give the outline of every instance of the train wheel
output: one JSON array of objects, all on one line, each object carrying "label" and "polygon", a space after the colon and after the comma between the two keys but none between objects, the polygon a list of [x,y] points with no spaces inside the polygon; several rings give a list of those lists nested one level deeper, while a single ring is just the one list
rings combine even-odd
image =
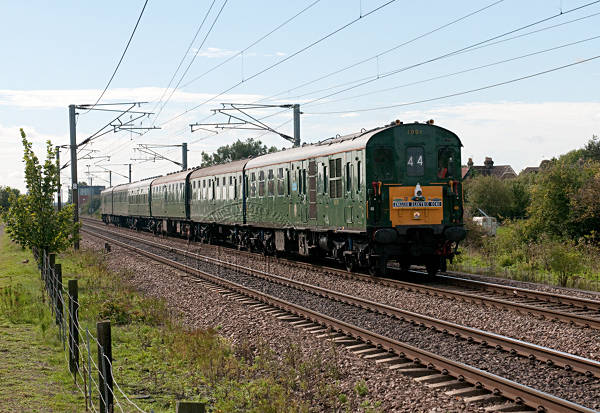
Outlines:
[{"label": "train wheel", "polygon": [[426,268],[428,276],[433,277],[436,275],[440,268],[440,260],[435,257],[429,260],[428,260],[426,264]]},{"label": "train wheel", "polygon": [[440,260],[440,271],[443,272],[447,272],[447,259],[445,257],[441,257]]},{"label": "train wheel", "polygon": [[369,272],[372,276],[377,277],[386,275],[387,267],[387,259],[384,257],[379,257],[375,258],[371,258],[369,261]]},{"label": "train wheel", "polygon": [[346,269],[349,272],[353,272],[356,270],[357,266],[356,258],[352,255],[348,254],[344,256],[344,261]]},{"label": "train wheel", "polygon": [[410,262],[409,262],[402,260],[400,261],[399,262],[400,268],[402,275],[404,275],[408,274],[409,271],[411,266]]}]

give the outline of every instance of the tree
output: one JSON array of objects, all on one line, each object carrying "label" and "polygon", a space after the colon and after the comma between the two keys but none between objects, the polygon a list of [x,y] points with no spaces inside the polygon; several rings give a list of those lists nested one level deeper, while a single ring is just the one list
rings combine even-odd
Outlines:
[{"label": "tree", "polygon": [[594,178],[600,169],[600,163],[592,161],[574,161],[570,155],[559,159],[553,159],[544,171],[540,172],[536,183],[531,189],[531,203],[528,211],[531,218],[531,236],[535,238],[544,233],[552,237],[576,238],[588,234],[595,229],[585,226],[597,219],[588,215],[596,210],[594,203],[598,201],[592,197],[598,183]]},{"label": "tree", "polygon": [[584,148],[584,156],[588,159],[594,160],[596,161],[600,161],[600,141],[599,136],[593,135]]},{"label": "tree", "polygon": [[511,212],[513,208],[514,197],[513,190],[506,181],[503,181],[494,176],[489,176],[479,175],[465,182],[464,185],[467,200],[473,215],[479,208],[487,214],[501,219],[511,216]]},{"label": "tree", "polygon": [[239,139],[232,144],[219,147],[213,154],[207,154],[206,152],[202,152],[202,162],[201,167],[205,167],[209,166],[257,156],[268,153],[277,152],[277,147],[272,147],[268,148],[259,140],[254,140],[254,138],[250,138],[243,142]]},{"label": "tree", "polygon": [[11,195],[18,196],[19,196],[20,192],[18,189],[9,187],[7,186],[4,186],[0,187],[0,212],[5,211],[9,208]]},{"label": "tree", "polygon": [[49,252],[59,252],[65,250],[72,242],[72,237],[76,236],[78,227],[72,220],[73,214],[73,205],[67,206],[60,211],[55,210],[53,205],[54,195],[57,190],[59,181],[58,166],[55,161],[56,153],[51,142],[47,140],[47,155],[44,164],[40,164],[39,159],[32,150],[32,144],[27,140],[25,132],[21,129],[21,137],[24,148],[25,177],[27,193],[19,196],[12,194],[10,200],[11,206],[3,215],[7,233],[24,247],[41,250],[45,249]]}]

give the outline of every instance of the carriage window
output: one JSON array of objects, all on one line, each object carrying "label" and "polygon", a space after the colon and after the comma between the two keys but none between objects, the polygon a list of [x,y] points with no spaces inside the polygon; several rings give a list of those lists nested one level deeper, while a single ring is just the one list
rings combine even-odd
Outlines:
[{"label": "carriage window", "polygon": [[252,172],[250,176],[251,185],[250,186],[250,197],[255,197],[256,195],[256,185],[255,180],[256,182],[256,176],[255,172]]},{"label": "carriage window", "polygon": [[346,164],[346,172],[345,170],[346,176],[346,190],[347,192],[351,191],[352,181],[352,169],[351,164],[352,163],[348,162]]},{"label": "carriage window", "polygon": [[422,147],[407,147],[406,152],[406,168],[408,176],[420,176],[424,175],[424,152]]},{"label": "carriage window", "polygon": [[357,164],[357,191],[360,191],[361,179],[361,161],[358,161]]},{"label": "carriage window", "polygon": [[454,149],[447,147],[441,147],[438,152],[438,178],[449,178],[453,177],[454,173],[453,167],[454,157]]},{"label": "carriage window", "polygon": [[327,166],[323,166],[323,194],[327,194],[328,190],[328,181],[327,170]]},{"label": "carriage window", "polygon": [[275,188],[275,181],[272,179],[271,178],[268,182],[268,188],[267,186],[268,191],[268,195],[270,196],[274,196]]},{"label": "carriage window", "polygon": [[342,175],[341,158],[336,159],[331,159],[329,162],[330,175],[329,184],[329,192],[331,198],[338,198],[342,197],[342,182],[341,177]]},{"label": "carriage window", "polygon": [[274,178],[274,176],[273,169],[269,169],[268,172],[268,179],[270,180]]}]

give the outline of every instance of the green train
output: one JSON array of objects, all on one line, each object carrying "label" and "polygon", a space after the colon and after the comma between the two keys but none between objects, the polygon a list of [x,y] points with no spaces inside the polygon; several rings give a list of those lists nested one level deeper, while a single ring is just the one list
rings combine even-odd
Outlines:
[{"label": "green train", "polygon": [[204,168],[197,168],[109,188],[102,192],[102,218],[105,223],[178,236],[209,243],[221,243],[268,254],[295,254],[307,257],[327,257],[344,263],[349,271],[364,267],[374,275],[384,275],[389,261],[397,261],[404,271],[412,265],[425,265],[430,275],[444,269],[456,253],[458,243],[465,237],[461,172],[461,142],[455,133],[428,122],[406,124],[396,120],[388,125],[256,157]]}]

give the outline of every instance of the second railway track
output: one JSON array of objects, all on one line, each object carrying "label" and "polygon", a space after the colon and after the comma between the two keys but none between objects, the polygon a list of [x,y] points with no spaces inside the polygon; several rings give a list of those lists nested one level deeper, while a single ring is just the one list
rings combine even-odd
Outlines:
[{"label": "second railway track", "polygon": [[[521,288],[460,278],[444,275],[436,277],[436,285],[420,282],[412,282],[389,278],[374,277],[329,266],[282,258],[266,257],[269,260],[296,267],[319,271],[344,278],[370,282],[390,287],[468,302],[529,314],[550,320],[557,320],[571,324],[600,330],[600,301],[584,298]],[[231,250],[232,254],[239,254],[256,257],[261,255],[244,251]],[[96,228],[108,229],[104,224],[98,221],[94,221]],[[91,225],[92,220],[86,220],[86,225]],[[423,275],[417,271],[412,272]]]},{"label": "second railway track", "polygon": [[[500,390],[510,398],[522,399],[534,407],[543,406],[549,411],[586,411],[579,408],[555,405],[547,400],[543,402],[530,394],[523,398],[512,385],[502,384],[492,380],[485,371],[471,368],[467,372],[456,366],[456,362],[437,355],[427,350],[418,350],[413,344],[407,344],[397,338],[406,338],[406,333],[395,334],[376,327],[389,323],[389,318],[393,317],[399,323],[412,327],[413,333],[408,334],[424,336],[417,331],[427,331],[440,337],[430,341],[445,342],[447,348],[471,346],[478,343],[475,353],[480,357],[488,358],[519,357],[526,360],[529,370],[541,369],[532,376],[555,374],[558,366],[575,372],[563,374],[578,374],[572,381],[582,383],[588,380],[596,380],[600,373],[599,362],[563,353],[478,330],[468,328],[401,310],[356,297],[349,296],[263,272],[241,267],[214,259],[124,234],[112,234],[104,228],[88,228],[87,231],[115,243],[132,249],[189,272],[199,271],[205,274],[204,270],[197,269],[201,262],[214,267],[212,272],[219,272],[218,267],[228,269],[245,276],[243,289],[251,288],[253,294],[267,294],[270,301],[282,299],[270,294],[272,288],[285,297],[285,305],[278,300],[277,306],[346,333],[400,354],[432,365],[457,377],[462,376],[467,377],[474,383],[485,383],[490,390]],[[328,313],[327,306],[316,302],[321,299],[326,299],[337,303],[338,313]],[[267,291],[258,291],[258,285],[253,285],[248,276],[278,287],[261,287]],[[360,319],[367,316],[357,314],[357,309],[370,313],[367,322]],[[308,303],[320,310],[316,312],[297,304]],[[241,286],[239,277],[230,281]],[[481,371],[485,377],[478,376],[473,370]],[[522,360],[518,365],[523,368]],[[137,243],[138,247],[130,245]]]}]

